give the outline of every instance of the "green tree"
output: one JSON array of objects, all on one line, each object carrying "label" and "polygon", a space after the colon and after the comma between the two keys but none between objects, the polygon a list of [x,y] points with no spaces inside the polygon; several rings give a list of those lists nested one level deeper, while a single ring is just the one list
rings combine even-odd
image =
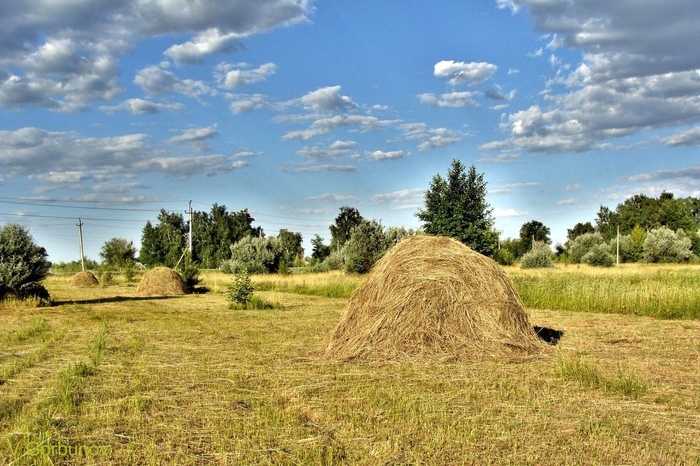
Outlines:
[{"label": "green tree", "polygon": [[553,254],[551,248],[546,242],[536,241],[532,243],[532,247],[522,256],[521,263],[521,268],[549,268],[554,267],[552,258]]},{"label": "green tree", "polygon": [[14,223],[9,223],[0,228],[0,301],[10,297],[21,299],[34,297],[47,302],[50,297],[45,287],[40,283],[47,275],[51,265],[47,258],[46,250],[36,244],[26,228]]},{"label": "green tree", "polygon": [[247,236],[261,236],[263,232],[260,227],[253,228],[252,224],[255,220],[246,209],[236,212],[228,212],[226,206],[214,204],[209,212],[194,212],[192,221],[193,251],[194,260],[198,261],[204,268],[217,268],[225,261],[231,258],[230,245]]},{"label": "green tree", "polygon": [[583,258],[593,247],[606,242],[602,234],[598,232],[593,233],[586,233],[577,237],[572,241],[567,241],[567,247],[572,263],[581,263]]},{"label": "green tree", "polygon": [[595,230],[591,222],[582,223],[578,222],[573,228],[567,230],[567,240],[573,240],[577,237],[583,234],[588,233],[593,233]]},{"label": "green tree", "polygon": [[184,221],[182,213],[170,213],[161,208],[158,218],[158,223],[154,228],[149,221],[148,221],[142,232],[142,244],[139,259],[143,264],[149,267],[162,265],[174,268],[182,256],[186,246],[188,233],[188,228]]},{"label": "green tree", "polygon": [[311,241],[312,249],[312,254],[311,256],[315,263],[319,263],[329,256],[331,252],[331,248],[329,245],[325,245],[320,235],[316,234]]},{"label": "green tree", "polygon": [[359,211],[355,208],[347,206],[342,206],[339,213],[334,222],[334,224],[329,227],[332,237],[330,246],[332,250],[339,251],[350,238],[353,229],[357,226],[364,220]]},{"label": "green tree", "polygon": [[630,233],[630,261],[635,262],[640,261],[643,256],[643,246],[647,236],[647,233],[644,229],[637,225],[632,230]]},{"label": "green tree", "polygon": [[231,246],[231,259],[223,263],[220,267],[222,271],[230,273],[237,273],[244,269],[251,273],[273,273],[278,271],[283,254],[279,239],[275,237],[263,238],[259,237],[245,236]]},{"label": "green tree", "polygon": [[523,224],[520,230],[520,236],[521,246],[523,249],[523,254],[532,249],[533,241],[537,242],[541,242],[548,245],[551,244],[551,240],[549,236],[551,233],[550,229],[540,222],[535,220]]},{"label": "green tree", "polygon": [[303,244],[303,238],[301,233],[289,231],[285,229],[281,229],[279,232],[278,237],[280,243],[280,247],[282,251],[282,263],[286,266],[293,266],[294,264],[300,257],[303,258],[304,253]]},{"label": "green tree", "polygon": [[692,241],[681,228],[675,232],[665,227],[660,228],[649,231],[643,245],[643,258],[648,262],[654,263],[661,262],[669,262],[673,263],[689,261],[693,256],[692,249]]},{"label": "green tree", "polygon": [[425,208],[418,211],[415,215],[424,223],[423,228],[427,234],[447,236],[457,239],[478,252],[488,256],[493,256],[498,248],[498,232],[494,230],[494,219],[492,215],[492,210],[486,200],[487,189],[483,174],[478,174],[473,164],[467,171],[462,163],[454,159],[445,180],[438,173],[434,176],[424,198]]},{"label": "green tree", "polygon": [[104,265],[114,268],[121,268],[131,264],[135,261],[136,251],[132,241],[129,241],[123,238],[112,238],[103,244],[100,253]]},{"label": "green tree", "polygon": [[380,223],[374,220],[370,221],[364,220],[352,230],[350,238],[346,245],[346,259],[345,268],[346,272],[365,273],[369,272],[372,267],[388,249],[388,243],[389,239],[385,234],[383,228]]}]

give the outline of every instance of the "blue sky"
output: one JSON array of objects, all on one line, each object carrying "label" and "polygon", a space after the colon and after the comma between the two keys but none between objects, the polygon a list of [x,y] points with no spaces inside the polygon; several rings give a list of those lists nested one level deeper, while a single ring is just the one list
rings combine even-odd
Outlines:
[{"label": "blue sky", "polygon": [[98,260],[101,245],[114,236],[134,241],[138,248],[145,220],[155,220],[159,209],[185,212],[191,199],[195,210],[208,211],[214,202],[236,212],[246,207],[268,235],[285,228],[303,233],[306,247],[315,233],[330,240],[328,227],[344,204],[389,226],[419,227],[414,214],[422,205],[423,194],[435,173],[445,174],[453,158],[476,167],[488,183],[488,197],[502,237],[517,237],[522,224],[536,219],[551,228],[553,243],[566,241],[566,230],[578,222],[593,221],[601,204],[613,207],[635,193],[657,196],[665,189],[680,197],[700,196],[700,42],[696,39],[700,13],[695,0],[513,0],[437,1],[148,0],[28,0],[0,4],[0,223],[15,222],[26,226],[53,261],[78,260],[78,218],[82,218],[86,256]]}]

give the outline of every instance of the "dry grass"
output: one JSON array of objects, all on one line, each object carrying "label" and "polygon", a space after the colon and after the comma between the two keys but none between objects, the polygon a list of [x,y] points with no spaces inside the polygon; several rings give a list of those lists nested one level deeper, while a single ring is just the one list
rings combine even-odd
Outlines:
[{"label": "dry grass", "polygon": [[175,271],[169,268],[163,267],[156,267],[145,274],[140,283],[136,291],[137,295],[142,296],[177,296],[187,294],[187,290],[181,276]]},{"label": "dry grass", "polygon": [[[261,293],[264,299],[282,302],[284,309],[268,311],[230,311],[221,292],[172,298],[135,298],[135,287],[119,282],[104,288],[71,288],[67,278],[51,277],[45,284],[59,304],[51,308],[0,308],[0,464],[13,465],[113,465],[355,464],[376,465],[399,464],[622,464],[699,465],[700,407],[700,321],[662,320],[626,315],[530,310],[531,323],[565,331],[556,354],[515,364],[489,360],[474,364],[322,363],[308,356],[323,346],[344,313],[346,300],[272,292]],[[633,390],[614,386],[617,379]],[[206,274],[203,285],[213,289]]]},{"label": "dry grass", "polygon": [[479,361],[485,359],[505,360],[532,355],[547,347],[536,335],[509,278],[495,262],[453,239],[425,235],[406,239],[390,250],[374,267],[366,279],[357,289],[348,302],[346,315],[334,332],[324,354],[327,358],[339,360],[359,359],[375,361],[396,360],[419,361]]},{"label": "dry grass", "polygon": [[90,286],[96,286],[100,284],[96,276],[90,271],[83,271],[78,273],[73,276],[70,282],[71,286],[81,287]]}]

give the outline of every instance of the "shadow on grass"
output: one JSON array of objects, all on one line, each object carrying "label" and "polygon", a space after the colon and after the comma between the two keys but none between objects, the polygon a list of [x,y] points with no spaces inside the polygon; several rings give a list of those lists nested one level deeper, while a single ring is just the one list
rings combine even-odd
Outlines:
[{"label": "shadow on grass", "polygon": [[553,346],[557,345],[560,339],[563,337],[564,333],[563,331],[553,329],[545,327],[533,326],[534,330],[537,335],[540,339]]},{"label": "shadow on grass", "polygon": [[98,298],[82,300],[75,300],[67,299],[69,300],[52,301],[51,305],[52,307],[71,304],[90,304],[113,303],[136,301],[161,300],[170,299],[176,299],[187,295],[174,295],[172,296],[118,296]]}]

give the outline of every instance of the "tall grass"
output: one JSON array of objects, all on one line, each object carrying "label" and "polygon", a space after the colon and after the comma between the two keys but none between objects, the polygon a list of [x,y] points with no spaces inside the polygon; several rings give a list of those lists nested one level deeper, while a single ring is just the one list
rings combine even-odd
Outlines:
[{"label": "tall grass", "polygon": [[571,311],[641,315],[667,319],[700,319],[700,274],[697,268],[660,268],[634,267],[602,271],[586,268],[567,270],[560,269],[534,272],[524,272],[511,269],[509,271],[519,295],[525,306],[529,308],[565,310]]},{"label": "tall grass", "polygon": [[349,298],[362,281],[364,277],[356,274],[345,274],[341,272],[328,272],[322,273],[296,275],[257,275],[253,277],[253,283],[256,290],[261,291],[273,291],[333,298]]}]

